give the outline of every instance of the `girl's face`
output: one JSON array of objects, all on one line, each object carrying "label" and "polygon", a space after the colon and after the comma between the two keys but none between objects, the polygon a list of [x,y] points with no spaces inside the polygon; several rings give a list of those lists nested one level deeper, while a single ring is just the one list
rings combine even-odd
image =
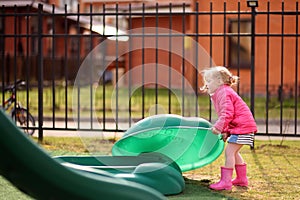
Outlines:
[{"label": "girl's face", "polygon": [[217,89],[220,85],[222,85],[221,81],[216,77],[211,75],[212,74],[208,74],[205,78],[206,85],[208,94],[213,94]]}]

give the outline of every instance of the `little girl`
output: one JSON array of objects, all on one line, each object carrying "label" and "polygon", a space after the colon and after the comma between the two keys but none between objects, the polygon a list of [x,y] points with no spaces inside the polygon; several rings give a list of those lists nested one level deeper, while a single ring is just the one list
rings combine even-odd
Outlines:
[{"label": "little girl", "polygon": [[[228,139],[228,143],[225,150],[225,166],[221,166],[221,176],[220,181],[209,186],[211,189],[218,190],[232,190],[232,185],[245,186],[249,185],[246,173],[246,164],[239,152],[243,145],[253,145],[254,135],[257,131],[256,123],[250,110],[246,104],[241,98],[241,97],[230,87],[238,82],[238,77],[231,74],[227,68],[218,66],[219,67],[214,67],[204,70],[202,74],[204,79],[205,84],[201,89],[202,91],[206,91],[210,96],[218,117],[218,119],[211,129],[214,134],[222,134],[224,142]],[[231,181],[234,167],[236,171],[236,178]]]}]

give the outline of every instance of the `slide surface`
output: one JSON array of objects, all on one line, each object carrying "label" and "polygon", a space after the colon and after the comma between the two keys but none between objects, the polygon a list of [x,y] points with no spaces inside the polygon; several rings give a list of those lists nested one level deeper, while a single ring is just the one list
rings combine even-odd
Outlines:
[{"label": "slide surface", "polygon": [[121,139],[116,142],[112,150],[112,154],[116,156],[132,156],[148,152],[155,152],[163,154],[167,156],[176,162],[183,172],[199,168],[204,166],[212,162],[220,156],[224,148],[224,143],[219,136],[212,133],[210,129],[211,125],[208,121],[201,118],[191,117],[183,117],[171,114],[162,114],[160,115],[156,115],[143,119],[127,130]]},{"label": "slide surface", "polygon": [[0,113],[0,155],[1,159],[0,166],[0,174],[12,183],[22,191],[37,199],[70,199],[75,200],[80,199],[84,200],[93,199],[103,199],[142,200],[165,199],[163,195],[150,187],[141,184],[116,177],[114,174],[98,169],[93,173],[87,173],[86,170],[77,170],[76,167],[66,167],[56,160],[51,157],[42,149],[30,139],[20,130],[14,124],[1,110]]},{"label": "slide surface", "polygon": [[93,174],[97,174],[98,170],[103,170],[112,174],[116,177],[143,184],[148,186],[166,195],[177,194],[183,191],[185,184],[181,171],[178,165],[172,160],[164,155],[157,153],[147,153],[136,156],[60,156],[53,158],[62,164],[72,169],[80,170],[79,171]]}]

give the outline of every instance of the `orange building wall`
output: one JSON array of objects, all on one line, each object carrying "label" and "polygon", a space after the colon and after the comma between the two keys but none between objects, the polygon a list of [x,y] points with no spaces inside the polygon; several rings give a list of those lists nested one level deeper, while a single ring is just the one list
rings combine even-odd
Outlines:
[{"label": "orange building wall", "polygon": [[[160,49],[158,49],[157,53],[155,49],[145,49],[143,58],[142,43],[142,38],[135,38],[131,40],[132,49],[138,49],[131,53],[132,62],[131,63],[131,67],[142,66],[143,62],[145,63],[145,81],[152,80],[156,80],[155,77],[151,77],[157,72],[155,72],[156,62],[160,66],[165,66],[161,67],[158,73],[158,83],[164,83],[169,80],[168,71],[169,70],[165,71],[167,67],[172,67],[173,73],[171,78],[173,87],[178,88],[182,86],[182,82],[178,75],[182,72],[183,61],[181,56],[175,53],[171,53],[171,61],[169,61],[169,50],[165,51]],[[182,16],[172,16],[172,30],[181,33],[189,29],[189,17],[186,17],[185,21],[186,25],[186,29],[182,31]],[[172,49],[183,50],[183,37],[173,37],[171,43]],[[158,27],[162,28],[166,31],[165,34],[168,34],[169,22],[170,17],[159,17],[158,23]],[[186,81],[192,84],[192,78],[194,69],[189,65],[186,61],[184,64],[186,79]],[[153,28],[154,31],[151,33],[155,33],[156,21],[156,17],[145,17],[144,22],[147,32],[147,28]],[[142,27],[142,18],[132,18],[132,30],[138,29]],[[169,37],[158,37],[157,43],[162,46],[167,47],[169,46]],[[156,44],[156,37],[144,37],[144,45],[146,48],[148,43]],[[137,74],[133,80],[132,80],[131,84],[136,84],[142,82],[141,75]],[[129,69],[129,55],[126,56],[126,71],[130,70]],[[185,48],[185,54],[188,54]],[[158,56],[156,59],[156,52]]]},{"label": "orange building wall", "polygon": [[[296,44],[296,36],[288,36],[283,38],[280,36],[282,27],[282,20],[280,15],[270,15],[270,21],[269,28],[270,34],[276,34],[278,35],[269,37],[269,56],[267,56],[267,37],[261,35],[267,33],[267,14],[258,14],[256,17],[256,28],[255,71],[255,76],[256,92],[266,94],[265,88],[267,75],[267,64],[269,64],[269,83],[273,92],[276,92],[276,88],[280,85],[282,76],[283,83],[287,89],[295,86],[295,77],[300,77],[299,61],[295,64],[296,58],[299,58],[300,50],[300,43]],[[224,36],[214,36],[212,39],[212,58],[216,65],[222,65],[228,66],[228,36],[225,40],[225,50],[227,53],[224,58],[223,53],[224,45]],[[216,0],[208,1],[202,0],[200,1],[193,1],[192,10],[196,9],[196,2],[198,2],[199,8],[199,12],[206,12],[210,11],[210,2],[212,2],[212,11],[224,11],[224,0]],[[245,93],[248,93],[250,88],[250,69],[242,69],[238,71],[233,69],[233,73],[240,75],[240,90]],[[198,15],[198,22],[199,34],[210,34],[210,15]],[[296,30],[296,15],[284,16],[284,34],[295,34]],[[26,51],[26,37],[18,38],[11,37],[6,39],[5,44],[5,48],[10,55],[14,55],[14,48],[15,42],[22,41],[24,51]],[[224,15],[214,15],[212,19],[213,24],[212,29],[212,33],[224,33]],[[187,15],[185,20],[185,33],[196,33],[196,17]],[[56,37],[55,41],[56,45],[56,56],[64,56],[65,37]],[[185,75],[191,84],[195,84],[196,75],[195,70],[186,63],[185,66]],[[182,74],[182,58],[173,54],[171,63],[171,67]],[[172,21],[172,29],[179,32],[183,32],[182,27],[182,16],[173,16]],[[169,66],[169,53],[158,50],[158,62],[163,65]],[[154,63],[157,61],[155,57],[155,50],[146,49],[145,52],[145,63]],[[9,17],[6,21],[5,34],[15,34],[13,17]],[[198,40],[202,47],[209,53],[210,51],[210,36],[201,37],[201,35]],[[133,57],[132,66],[139,66],[142,62],[141,50],[137,50],[132,53]],[[282,0],[271,0],[270,3],[270,11],[282,11]],[[56,33],[65,33],[64,21],[57,18],[55,22]],[[285,0],[284,5],[284,11],[294,11],[296,5],[294,0]],[[17,27],[16,33],[26,34],[26,19],[23,17],[19,17],[21,30]],[[226,1],[226,11],[237,11],[238,7],[237,1]],[[241,18],[251,18],[250,11],[252,10],[246,6],[246,1],[240,1],[240,10],[244,12],[250,12],[247,16],[241,15]],[[169,28],[169,17],[165,17],[159,16],[159,27]],[[155,27],[155,17],[145,17],[145,27]],[[138,28],[142,26],[142,18],[132,18],[133,29]],[[267,11],[267,1],[259,1],[258,11]],[[237,14],[226,14],[226,31],[228,31],[228,19],[237,18]],[[47,55],[47,50],[49,42],[47,42],[48,38],[43,38],[44,55]],[[178,49],[183,49],[182,39],[172,42],[173,46],[177,45]],[[45,16],[43,24],[43,32],[47,35],[47,20]],[[201,76],[198,76],[198,86],[202,85]],[[127,71],[129,67],[129,62],[127,58],[125,64]],[[295,74],[295,67],[298,67],[298,74]],[[112,49],[108,49],[109,54],[113,54]],[[14,12],[13,8],[9,10],[5,12]],[[17,12],[26,12],[24,8]],[[207,67],[207,62],[200,67]],[[83,47],[83,40],[81,37],[81,47]],[[299,50],[296,56],[296,46]],[[82,55],[84,55],[83,48],[81,48]],[[282,40],[285,42],[282,49]],[[58,3],[55,0],[51,3]],[[161,42],[169,42],[167,41],[158,41]],[[201,64],[200,58],[198,63]],[[68,25],[72,24],[68,21]],[[31,29],[28,33],[31,34]],[[300,26],[298,23],[298,30]],[[186,53],[189,51],[185,49]]]},{"label": "orange building wall", "polygon": [[[296,56],[298,57],[300,53],[299,49],[300,45],[295,44],[296,40],[296,36],[290,37],[286,37],[283,39],[284,43],[284,47],[281,51],[281,42],[282,38],[277,36],[271,36],[269,39],[269,56],[267,56],[267,37],[263,36],[257,36],[255,41],[256,45],[255,52],[255,90],[257,93],[266,94],[265,88],[267,73],[267,62],[269,62],[269,83],[271,87],[276,89],[281,83],[281,76],[283,76],[283,84],[286,85],[285,90],[295,85],[295,76],[300,76],[299,63],[295,63]],[[228,55],[225,56],[225,64],[224,61],[223,51],[224,45],[224,37],[220,37],[212,39],[212,57],[216,65],[222,65],[228,66]],[[241,91],[248,92],[250,88],[250,70],[243,69],[239,71]],[[284,16],[284,34],[295,34],[296,30],[296,16]],[[258,14],[256,17],[256,35],[267,34],[267,16]],[[270,15],[270,34],[281,34],[281,15]],[[213,33],[224,33],[224,15],[214,15],[212,19],[213,23],[212,30]],[[199,33],[210,33],[210,17],[201,15],[198,19]],[[193,7],[196,8],[196,2],[198,2],[200,12],[205,11],[210,11],[210,1],[194,1]],[[282,11],[282,0],[274,0],[270,2],[270,11]],[[224,0],[212,0],[213,7],[212,8],[213,11],[224,11]],[[226,1],[226,11],[238,11],[238,1]],[[289,0],[291,1],[284,1],[284,11],[295,11],[295,1]],[[200,44],[209,52],[210,48],[209,45],[210,41],[208,37],[201,37]],[[267,11],[267,1],[259,1],[258,11]],[[246,6],[246,1],[240,1],[240,10],[243,11],[251,12],[251,9]],[[237,15],[226,14],[226,29],[228,33],[228,21],[231,17],[237,19]],[[228,51],[228,39],[227,37],[225,43],[226,47],[226,51]],[[251,19],[250,13],[248,16],[240,15],[241,19],[245,17]],[[295,75],[295,69],[298,65],[298,75]],[[296,45],[298,46],[298,54],[296,55]],[[281,72],[281,65],[283,65],[283,74]],[[238,73],[235,69],[234,73]],[[269,92],[277,92],[273,90]],[[283,64],[281,63],[283,58]]]}]

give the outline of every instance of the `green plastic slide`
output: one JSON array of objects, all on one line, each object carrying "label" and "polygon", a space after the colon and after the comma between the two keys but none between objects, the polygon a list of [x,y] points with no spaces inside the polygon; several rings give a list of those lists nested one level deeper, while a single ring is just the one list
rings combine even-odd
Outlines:
[{"label": "green plastic slide", "polygon": [[124,135],[113,147],[112,152],[114,156],[61,156],[53,158],[49,155],[15,126],[15,124],[0,110],[0,154],[1,158],[0,167],[0,174],[7,179],[22,191],[37,199],[122,199],[126,200],[143,199],[166,199],[162,194],[176,194],[182,192],[185,186],[181,171],[186,171],[198,168],[213,162],[222,152],[224,147],[224,142],[210,131],[211,124],[206,120],[199,118],[188,118],[175,115],[156,115],[142,120],[130,128]]},{"label": "green plastic slide", "polygon": [[[116,177],[115,174],[99,169],[79,170],[74,167],[67,167],[62,164],[63,160],[59,162],[51,157],[20,130],[15,125],[1,110],[0,112],[0,155],[1,159],[0,166],[0,174],[7,179],[22,191],[37,199],[70,199],[75,200],[80,199],[84,200],[93,199],[103,199],[142,200],[165,199],[163,195],[152,188],[142,184]],[[153,165],[149,168],[153,169]],[[77,165],[82,168],[83,166]]]},{"label": "green plastic slide", "polygon": [[82,172],[93,174],[98,172],[98,170],[103,170],[112,174],[116,177],[143,184],[148,186],[166,195],[177,194],[183,191],[185,184],[184,180],[182,176],[181,171],[177,164],[169,158],[161,154],[157,153],[147,153],[136,156],[59,156],[54,158],[62,164],[70,168],[78,170]]},{"label": "green plastic slide", "polygon": [[208,121],[201,118],[191,117],[183,117],[171,114],[163,114],[159,115],[156,115],[143,119],[127,130],[121,139],[116,142],[112,150],[112,154],[116,156],[132,156],[148,152],[157,152],[166,155],[177,163],[183,172],[199,168],[204,166],[212,162],[220,156],[224,148],[224,142],[219,136],[212,133],[211,130],[211,125]]}]

